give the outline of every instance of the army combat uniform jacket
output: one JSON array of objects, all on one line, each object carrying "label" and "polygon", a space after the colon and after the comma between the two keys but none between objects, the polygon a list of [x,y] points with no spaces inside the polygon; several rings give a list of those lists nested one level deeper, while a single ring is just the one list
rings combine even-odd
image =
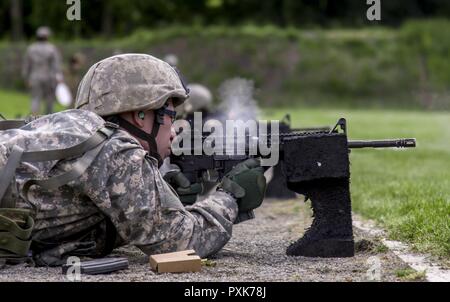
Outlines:
[{"label": "army combat uniform jacket", "polygon": [[22,67],[22,76],[32,84],[37,84],[42,82],[55,83],[56,75],[61,72],[61,58],[59,52],[55,46],[48,42],[36,42],[29,46],[25,55]]},{"label": "army combat uniform jacket", "polygon": [[[42,178],[61,175],[76,166],[80,158],[34,163],[22,163],[16,172],[17,191],[19,195],[16,206],[33,209],[35,217],[32,248],[35,258],[41,264],[52,265],[60,263],[67,255],[81,255],[96,256],[109,253],[113,248],[128,244],[134,245],[147,254],[151,254],[190,249],[194,249],[202,257],[215,253],[223,247],[231,237],[233,223],[236,218],[238,210],[237,203],[233,197],[223,192],[216,192],[207,198],[188,207],[183,206],[171,188],[163,179],[158,169],[157,161],[149,155],[133,137],[123,130],[113,128],[112,134],[105,142],[97,156],[80,177],[54,190],[48,190],[36,185],[31,186],[25,197],[23,193],[23,185],[31,178]],[[67,148],[81,142],[105,125],[105,120],[91,112],[80,110],[69,110],[64,112],[45,116],[30,123],[19,129],[0,132],[0,141],[12,140],[26,150],[51,149]],[[8,151],[0,145],[0,159],[7,156]]]}]

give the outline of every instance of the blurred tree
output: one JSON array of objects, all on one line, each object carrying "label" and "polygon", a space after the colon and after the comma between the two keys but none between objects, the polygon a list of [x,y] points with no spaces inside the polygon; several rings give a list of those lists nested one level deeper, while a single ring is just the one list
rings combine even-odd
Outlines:
[{"label": "blurred tree", "polygon": [[13,41],[17,41],[22,39],[23,35],[23,29],[22,8],[22,1],[20,0],[10,0],[10,4],[11,26],[11,37]]},{"label": "blurred tree", "polygon": [[[68,7],[66,1],[30,0],[2,0],[0,4],[0,38],[9,37],[16,40],[24,36],[28,38],[33,37],[36,27],[45,24],[53,28],[57,37],[66,39],[80,36],[89,38],[99,34],[106,36],[124,36],[139,28],[160,27],[174,24],[183,25],[204,25],[219,24],[232,26],[251,23],[260,25],[271,24],[279,26],[297,26],[308,27],[323,26],[327,27],[338,26],[359,26],[370,23],[366,18],[366,11],[368,7],[365,0],[204,0],[134,0],[130,1],[122,0],[81,0],[82,22],[70,22],[65,18]],[[398,26],[409,18],[450,17],[450,0],[398,0],[396,1],[382,1],[382,21],[377,23],[389,26]]]},{"label": "blurred tree", "polygon": [[105,37],[109,37],[112,33],[113,31],[113,19],[114,17],[113,12],[115,1],[107,1],[102,3],[103,8],[102,13],[102,32]]}]

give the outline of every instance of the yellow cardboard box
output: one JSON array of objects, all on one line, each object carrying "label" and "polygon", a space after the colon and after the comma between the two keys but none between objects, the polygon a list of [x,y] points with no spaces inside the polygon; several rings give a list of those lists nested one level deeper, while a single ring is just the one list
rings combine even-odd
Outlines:
[{"label": "yellow cardboard box", "polygon": [[201,258],[197,255],[196,255],[194,250],[187,250],[178,252],[153,255],[150,256],[150,265],[152,269],[159,273],[172,273],[193,272],[197,272],[201,270]]}]

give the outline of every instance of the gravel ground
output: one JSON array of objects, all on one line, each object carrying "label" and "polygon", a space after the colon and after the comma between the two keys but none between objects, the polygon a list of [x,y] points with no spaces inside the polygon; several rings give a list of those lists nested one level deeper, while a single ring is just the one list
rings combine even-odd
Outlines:
[{"label": "gravel ground", "polygon": [[[352,258],[337,258],[331,259],[296,257],[289,257],[285,255],[285,249],[290,242],[299,238],[304,230],[311,223],[311,213],[309,206],[298,200],[280,201],[268,200],[256,212],[256,219],[235,226],[233,237],[223,250],[210,259],[214,265],[204,266],[200,273],[173,274],[157,274],[150,270],[147,257],[135,247],[124,247],[116,250],[112,256],[128,257],[130,264],[129,269],[113,273],[108,275],[82,276],[82,281],[242,281],[341,281],[345,282],[358,281],[369,281],[367,271],[373,264],[374,259],[381,264],[381,281],[404,281],[397,277],[397,271],[409,268],[400,259],[381,245],[377,238],[355,228],[356,255]],[[61,268],[37,268],[20,265],[0,269],[0,281],[67,281],[66,276],[61,274]]]}]

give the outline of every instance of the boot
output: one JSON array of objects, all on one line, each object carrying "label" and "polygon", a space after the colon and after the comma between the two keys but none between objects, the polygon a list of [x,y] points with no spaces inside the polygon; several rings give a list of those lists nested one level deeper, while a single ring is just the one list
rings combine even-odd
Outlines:
[{"label": "boot", "polygon": [[317,181],[307,184],[302,184],[302,192],[310,199],[313,212],[313,221],[311,226],[305,233],[303,237],[288,247],[286,253],[291,256],[322,257],[350,257],[354,256],[354,244],[352,228],[351,205],[348,179],[329,179],[327,180]]}]

